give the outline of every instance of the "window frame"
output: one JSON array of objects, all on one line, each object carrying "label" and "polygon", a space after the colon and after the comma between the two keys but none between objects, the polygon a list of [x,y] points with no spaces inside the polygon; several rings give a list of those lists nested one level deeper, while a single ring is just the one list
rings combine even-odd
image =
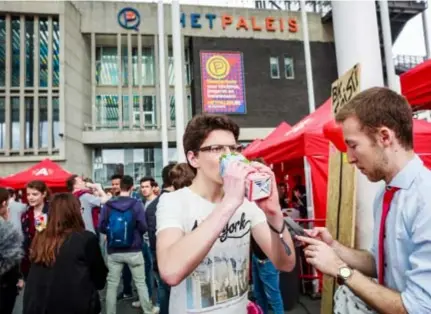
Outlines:
[{"label": "window frame", "polygon": [[[269,57],[270,69],[270,78],[273,79],[279,79],[281,78],[280,71],[280,66],[279,57],[271,56]],[[272,67],[274,65],[278,66],[277,67],[277,76],[273,76]],[[277,62],[273,64],[274,59]]]},{"label": "window frame", "polygon": [[[290,56],[285,54],[286,55],[283,55],[284,73],[285,79],[292,80],[296,79],[295,78],[294,58]],[[291,62],[292,72],[292,76],[287,76],[286,69],[286,59],[289,59]]]}]

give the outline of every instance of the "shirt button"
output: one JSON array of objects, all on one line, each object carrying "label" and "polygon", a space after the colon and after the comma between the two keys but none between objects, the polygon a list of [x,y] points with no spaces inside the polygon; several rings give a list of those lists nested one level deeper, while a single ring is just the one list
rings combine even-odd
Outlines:
[{"label": "shirt button", "polygon": [[387,267],[387,263],[384,263],[384,267]]}]

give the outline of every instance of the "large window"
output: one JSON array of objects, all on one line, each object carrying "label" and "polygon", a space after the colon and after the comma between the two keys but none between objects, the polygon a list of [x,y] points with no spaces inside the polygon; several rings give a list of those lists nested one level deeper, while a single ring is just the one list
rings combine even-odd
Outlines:
[{"label": "large window", "polygon": [[5,82],[6,56],[6,27],[5,16],[0,16],[0,87],[4,87],[5,86]]},{"label": "large window", "polygon": [[[144,47],[142,48],[141,83],[143,85],[154,85],[155,80],[155,76],[154,51],[151,47]],[[132,53],[133,78],[133,86],[139,86],[138,67],[138,53],[137,48],[133,48]]]},{"label": "large window", "polygon": [[[185,77],[184,75],[185,85],[189,85],[191,84],[192,76],[190,56],[190,50],[186,48],[184,52],[184,61],[185,59],[184,69]],[[168,52],[168,79],[169,85],[174,85],[175,83],[175,77],[174,62],[173,49],[169,47]]]},{"label": "large window", "polygon": [[279,79],[280,77],[279,60],[279,58],[277,57],[270,57],[270,75],[272,79]]},{"label": "large window", "polygon": [[12,150],[19,150],[20,148],[20,106],[19,97],[11,97],[11,141],[10,146]]},{"label": "large window", "polygon": [[[175,110],[175,96],[173,95],[171,95],[169,99],[170,105],[170,125],[171,127],[175,127],[176,123]],[[191,95],[187,95],[186,97],[187,101],[186,105],[187,105],[188,120],[190,120],[192,116],[192,104]]]},{"label": "large window", "polygon": [[21,37],[20,30],[20,17],[12,17],[11,26],[12,26],[11,41],[11,79],[12,79],[11,84],[12,87],[19,87],[20,81],[20,35]]},{"label": "large window", "polygon": [[5,97],[0,97],[0,148],[1,150],[5,149],[6,134],[6,130],[5,111]]},{"label": "large window", "polygon": [[[60,127],[59,102],[60,54],[60,33],[58,17],[45,15],[39,17],[27,15],[0,15],[0,150],[0,154],[4,154],[8,149],[11,155],[23,154],[28,155],[32,153],[44,154],[52,150],[54,154],[58,152],[60,141],[59,137]],[[48,117],[52,115],[52,121],[48,121]],[[47,140],[52,134],[52,141]],[[6,68],[10,69],[9,73],[5,72]],[[35,78],[35,70],[39,72]],[[11,63],[6,65],[6,59]],[[6,109],[6,103],[11,105]],[[6,121],[11,121],[6,127]],[[53,147],[48,147],[51,141]],[[49,102],[48,95],[52,98]],[[6,29],[11,32],[6,33]]]},{"label": "large window", "polygon": [[59,148],[60,136],[60,128],[59,123],[60,125],[59,108],[59,97],[53,97],[52,100],[52,116],[53,121],[52,126],[53,148]]},{"label": "large window", "polygon": [[40,28],[39,37],[39,87],[48,87],[48,46],[49,48],[48,41],[48,19],[40,17],[39,22],[39,30]]},{"label": "large window", "polygon": [[[112,175],[117,174],[129,175],[133,177],[136,185],[139,185],[139,181],[142,177],[149,176],[154,177],[160,186],[162,183],[161,173],[163,168],[162,159],[162,149],[153,147],[149,148],[137,148],[115,149],[97,149],[94,151],[93,172],[93,179],[104,186],[111,186],[110,178]],[[169,161],[176,161],[177,157],[176,148],[168,148],[168,155]]]},{"label": "large window", "polygon": [[26,70],[25,85],[27,87],[34,87],[34,19],[31,17],[27,17],[25,20],[26,39],[25,44],[26,55],[25,66]]},{"label": "large window", "polygon": [[[99,86],[117,86],[119,83],[120,76],[119,78],[118,60],[117,47],[96,47],[96,81]],[[141,72],[141,85],[154,85],[155,80],[154,63],[154,52],[152,48],[142,47],[142,57],[141,61],[142,65]],[[121,55],[121,78],[123,86],[128,86],[128,78],[129,74],[128,63],[128,55],[127,46],[122,46]],[[132,86],[139,86],[138,69],[138,48],[132,48],[132,77],[133,79]]]},{"label": "large window", "polygon": [[[120,120],[118,99],[118,95],[98,95],[96,98],[96,102],[97,126],[100,128],[118,128]],[[142,96],[142,100],[144,123],[144,128],[156,128],[156,111],[155,96],[145,95]],[[124,128],[129,128],[130,125],[129,96],[122,96],[122,122]],[[141,117],[139,105],[139,95],[133,95],[133,110],[132,115],[134,120],[133,123],[133,127],[139,128],[141,124]]]},{"label": "large window", "polygon": [[285,78],[288,79],[293,79],[295,78],[294,71],[294,63],[293,58],[288,56],[284,56],[284,66]]},{"label": "large window", "polygon": [[39,148],[45,149],[48,148],[48,98],[46,97],[39,97],[39,135],[38,133],[39,139]]},{"label": "large window", "polygon": [[96,81],[98,85],[118,85],[118,56],[116,47],[98,47],[96,50]]},{"label": "large window", "polygon": [[60,75],[59,77],[60,67],[59,51],[60,49],[60,34],[59,21],[55,19],[54,19],[52,23],[53,25],[53,44],[52,48],[53,52],[53,57],[52,61],[53,65],[52,69],[53,73],[53,84],[54,88],[59,86]]},{"label": "large window", "polygon": [[34,124],[34,110],[33,97],[25,97],[25,149],[29,149],[33,148],[33,140],[34,140],[33,136]]}]

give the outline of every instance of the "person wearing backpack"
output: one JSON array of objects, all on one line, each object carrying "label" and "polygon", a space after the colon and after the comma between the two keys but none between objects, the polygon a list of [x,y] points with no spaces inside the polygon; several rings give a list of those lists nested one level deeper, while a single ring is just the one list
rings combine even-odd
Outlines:
[{"label": "person wearing backpack", "polygon": [[145,272],[144,259],[142,253],[142,247],[143,235],[147,230],[144,208],[141,201],[131,197],[131,194],[134,186],[133,177],[126,175],[121,179],[120,188],[121,190],[119,196],[109,201],[103,206],[100,218],[99,231],[107,236],[107,244],[108,256],[107,261],[109,272],[107,280],[106,309],[107,314],[116,314],[117,291],[124,265],[128,265],[131,271],[135,284],[143,312],[149,314],[153,312],[152,304],[149,299],[148,290],[145,279]]}]

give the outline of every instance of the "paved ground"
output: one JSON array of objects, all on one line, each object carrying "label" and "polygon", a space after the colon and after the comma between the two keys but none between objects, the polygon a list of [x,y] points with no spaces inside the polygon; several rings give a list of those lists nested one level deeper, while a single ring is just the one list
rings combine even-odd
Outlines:
[{"label": "paved ground", "polygon": [[[294,309],[290,311],[286,311],[285,313],[294,314],[320,314],[320,300],[311,300],[309,297],[303,296],[300,301]],[[131,308],[131,301],[124,301],[119,303],[118,302],[117,314],[139,314],[141,311]],[[17,303],[13,314],[22,314],[22,295],[17,299]]]}]

